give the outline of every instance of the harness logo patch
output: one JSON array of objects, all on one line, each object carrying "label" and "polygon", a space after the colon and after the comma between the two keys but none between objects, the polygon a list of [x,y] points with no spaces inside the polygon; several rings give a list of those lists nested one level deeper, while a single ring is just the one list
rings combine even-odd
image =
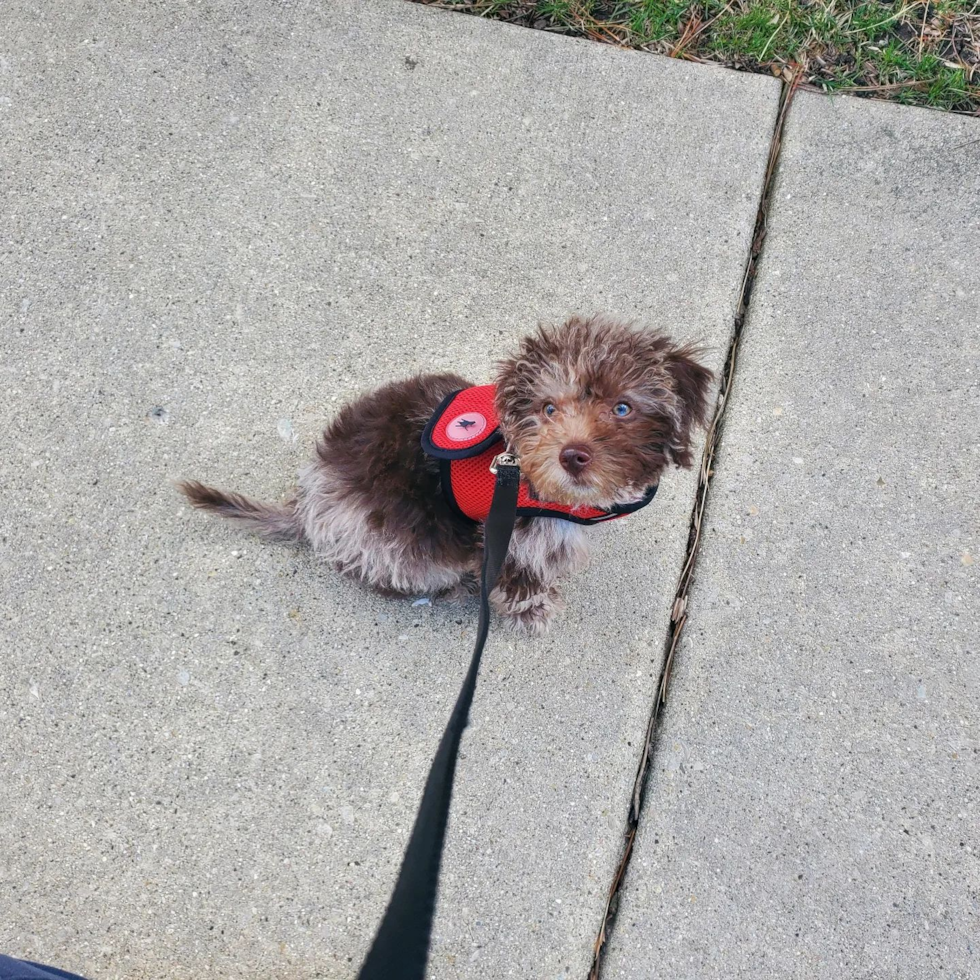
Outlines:
[{"label": "harness logo patch", "polygon": [[470,441],[483,433],[487,427],[487,420],[483,415],[477,412],[466,412],[454,418],[446,427],[446,434],[449,439],[455,442],[465,442]]}]

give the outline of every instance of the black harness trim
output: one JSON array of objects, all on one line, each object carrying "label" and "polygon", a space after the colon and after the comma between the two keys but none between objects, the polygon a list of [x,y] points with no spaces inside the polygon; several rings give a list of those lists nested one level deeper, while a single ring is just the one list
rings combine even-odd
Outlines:
[{"label": "black harness trim", "polygon": [[463,459],[479,455],[486,451],[498,441],[502,441],[499,425],[482,440],[473,446],[457,449],[450,449],[439,447],[433,442],[432,435],[435,427],[441,419],[446,410],[455,398],[463,389],[459,389],[446,396],[436,409],[423,431],[421,440],[423,451],[428,455],[441,460]]},{"label": "black harness trim", "polygon": [[[464,512],[456,498],[452,480],[452,462],[482,455],[499,443],[503,452],[503,437],[498,425],[478,443],[458,449],[452,449],[437,445],[433,439],[433,434],[448,408],[464,388],[450,393],[441,401],[423,430],[421,441],[423,452],[440,462],[440,483],[443,494],[454,514],[469,523],[480,523]],[[646,506],[655,498],[658,488],[656,484],[646,489],[642,497],[628,504],[616,505],[609,508],[590,508],[601,511],[599,515],[589,516],[576,515],[573,511],[526,505],[517,507],[516,516],[524,518],[547,518],[564,520],[584,526],[597,524],[632,513]]]}]

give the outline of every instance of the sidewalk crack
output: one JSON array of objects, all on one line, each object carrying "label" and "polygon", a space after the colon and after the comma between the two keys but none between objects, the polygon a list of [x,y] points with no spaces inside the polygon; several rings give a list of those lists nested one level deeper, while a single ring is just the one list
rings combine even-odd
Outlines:
[{"label": "sidewalk crack", "polygon": [[707,432],[691,519],[687,549],[678,582],[665,643],[662,665],[632,792],[623,847],[608,895],[594,949],[588,980],[600,980],[605,949],[615,924],[621,888],[629,867],[644,802],[646,787],[676,652],[688,615],[688,598],[696,568],[715,459],[720,442],[725,411],[732,392],[737,365],[738,348],[751,298],[757,269],[767,232],[768,213],[789,109],[802,77],[798,71],[791,81],[783,85],[769,149],[767,164],[748,257],[745,266],[722,383],[713,417]]}]

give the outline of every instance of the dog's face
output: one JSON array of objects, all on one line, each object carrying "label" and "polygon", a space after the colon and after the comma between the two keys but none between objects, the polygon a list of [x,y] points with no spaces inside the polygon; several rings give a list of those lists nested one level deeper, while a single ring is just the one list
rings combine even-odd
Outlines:
[{"label": "dog's face", "polygon": [[562,504],[605,508],[638,500],[646,489],[659,481],[662,471],[671,463],[686,467],[692,464],[690,442],[693,427],[705,424],[712,373],[696,361],[699,350],[678,346],[663,334],[641,330],[604,318],[573,318],[557,328],[543,328],[523,341],[515,354],[498,364],[496,408],[508,447],[519,456],[523,473],[539,497]]}]

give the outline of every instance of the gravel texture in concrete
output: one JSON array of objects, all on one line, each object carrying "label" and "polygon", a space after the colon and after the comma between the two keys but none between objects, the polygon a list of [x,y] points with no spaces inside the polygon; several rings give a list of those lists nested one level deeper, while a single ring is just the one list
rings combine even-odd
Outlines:
[{"label": "gravel texture in concrete", "polygon": [[901,978],[966,980],[980,975],[980,665],[980,503],[976,475],[980,466],[980,125],[974,120],[868,102],[800,95],[791,109],[770,215],[769,233],[745,333],[708,510],[706,540],[689,608],[688,632],[677,661],[640,833],[604,974],[608,978]]},{"label": "gravel texture in concrete", "polygon": [[[347,396],[417,369],[455,370],[484,381],[494,357],[535,322],[596,309],[651,322],[724,350],[757,203],[778,91],[774,81],[678,63],[393,2],[138,4],[5,2],[0,47],[2,237],[0,367],[0,949],[108,979],[351,977],[385,904],[435,743],[449,713],[472,641],[476,608],[385,600],[344,582],[303,552],[263,542],[186,509],[167,481],[188,475],[271,500],[285,492],[323,422]],[[534,642],[494,635],[463,752],[431,976],[444,978],[582,975],[614,864],[688,521],[693,477],[674,473],[653,508],[596,534],[597,558],[568,590],[570,609],[551,638]]]}]

